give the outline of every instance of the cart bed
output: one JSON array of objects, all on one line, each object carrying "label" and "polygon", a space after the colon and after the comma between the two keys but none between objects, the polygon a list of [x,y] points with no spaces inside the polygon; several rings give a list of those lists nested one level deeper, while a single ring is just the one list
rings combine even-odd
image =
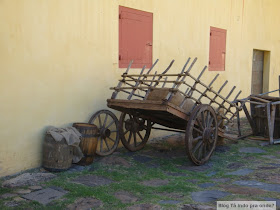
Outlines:
[{"label": "cart bed", "polygon": [[186,126],[189,116],[185,110],[169,102],[165,101],[138,100],[132,100],[112,99],[107,99],[107,106],[111,108],[122,112],[131,113],[135,112],[141,115],[144,119],[149,119],[153,122],[167,127],[179,129],[184,130]]}]

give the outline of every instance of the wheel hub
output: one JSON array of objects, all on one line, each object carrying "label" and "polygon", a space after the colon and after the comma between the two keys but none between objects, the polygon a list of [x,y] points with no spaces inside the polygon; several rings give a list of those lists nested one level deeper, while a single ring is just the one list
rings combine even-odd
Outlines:
[{"label": "wheel hub", "polygon": [[126,130],[127,130],[131,131],[135,133],[136,132],[143,130],[142,126],[138,123],[131,119],[129,119],[125,121],[125,126]]},{"label": "wheel hub", "polygon": [[205,130],[204,128],[203,137],[204,142],[206,142],[210,140],[212,136],[212,132],[210,128],[206,128]]},{"label": "wheel hub", "polygon": [[109,137],[111,135],[111,131],[109,129],[105,129],[103,126],[100,130],[100,134],[103,139]]}]

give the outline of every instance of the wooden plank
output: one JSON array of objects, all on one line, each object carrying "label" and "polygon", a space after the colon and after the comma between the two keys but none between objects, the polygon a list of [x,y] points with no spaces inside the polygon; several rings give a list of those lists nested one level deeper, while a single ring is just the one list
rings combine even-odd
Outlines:
[{"label": "wooden plank", "polygon": [[256,100],[260,101],[264,103],[270,103],[271,101],[265,99],[255,96],[250,96],[250,98]]},{"label": "wooden plank", "polygon": [[165,111],[170,113],[182,119],[187,120],[188,120],[188,116],[184,111],[184,110],[168,102],[153,101],[149,101],[145,100],[146,101],[136,100],[130,100],[112,99],[108,99],[107,102],[107,106],[114,109],[118,109],[117,110],[125,108],[126,109],[139,109],[148,110],[161,111]]},{"label": "wooden plank", "polygon": [[263,136],[252,136],[248,138],[251,140],[256,140],[265,141],[269,141],[269,138],[261,137]]},{"label": "wooden plank", "polygon": [[275,114],[276,106],[274,105],[271,106],[271,108],[269,103],[267,106],[267,114],[268,118],[267,116],[268,123],[269,139],[271,146],[273,143],[274,134],[274,130]]},{"label": "wooden plank", "polygon": [[255,124],[250,115],[245,104],[244,103],[243,109],[247,118],[247,120],[248,120],[252,130],[255,135],[256,133],[256,128]]},{"label": "wooden plank", "polygon": [[240,121],[240,115],[238,110],[237,112],[237,120],[238,132],[238,136],[239,136],[243,135],[241,134]]}]

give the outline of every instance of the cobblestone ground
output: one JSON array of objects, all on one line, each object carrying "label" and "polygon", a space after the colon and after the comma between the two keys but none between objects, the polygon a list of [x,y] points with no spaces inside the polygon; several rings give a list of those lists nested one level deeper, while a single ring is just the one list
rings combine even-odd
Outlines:
[{"label": "cobblestone ground", "polygon": [[[51,173],[41,169],[34,169],[12,177],[6,177],[0,180],[1,187],[0,192],[0,209],[216,209],[216,201],[276,201],[280,208],[280,145],[267,146],[263,141],[257,141],[248,139],[240,140],[236,143],[225,139],[225,144],[217,147],[209,162],[202,166],[194,166],[188,159],[186,155],[183,135],[172,135],[151,140],[144,149],[133,153],[121,148],[111,155],[106,157],[96,157],[92,165],[86,166],[73,165],[68,171],[57,173]],[[242,133],[251,132],[247,123],[242,120]],[[230,131],[237,132],[236,127],[229,127]]]}]

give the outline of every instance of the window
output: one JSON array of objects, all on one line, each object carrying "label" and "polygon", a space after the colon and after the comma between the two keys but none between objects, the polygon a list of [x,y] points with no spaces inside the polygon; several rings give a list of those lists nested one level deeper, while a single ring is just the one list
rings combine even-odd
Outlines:
[{"label": "window", "polygon": [[147,68],[152,67],[152,52],[153,38],[152,40],[153,34],[153,14],[151,13],[129,8],[124,7],[120,6],[119,9],[119,68],[126,68],[131,60],[134,60],[132,68],[142,68],[145,64]]},{"label": "window", "polygon": [[223,29],[212,27],[210,27],[210,33],[209,60],[209,71],[224,71],[225,69],[225,64],[226,46],[226,33],[227,31]]}]

